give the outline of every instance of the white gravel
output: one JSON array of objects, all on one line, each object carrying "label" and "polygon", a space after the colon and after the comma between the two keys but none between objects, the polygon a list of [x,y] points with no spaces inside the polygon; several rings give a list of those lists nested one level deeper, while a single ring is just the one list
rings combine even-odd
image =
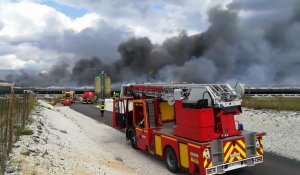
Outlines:
[{"label": "white gravel", "polygon": [[147,153],[137,150],[131,148],[130,144],[126,141],[125,136],[123,133],[108,126],[94,120],[71,109],[67,107],[60,107],[59,110],[80,127],[83,132],[87,134],[90,139],[97,143],[97,148],[103,151],[108,152],[116,159],[121,161],[125,166],[129,167],[137,173],[142,175],[157,174],[162,174],[166,175],[171,174],[166,168],[163,161]]},{"label": "white gravel", "polygon": [[32,115],[34,121],[31,127],[35,134],[31,136],[22,136],[20,140],[15,144],[6,174],[81,174],[107,174],[111,175],[128,174],[171,174],[165,167],[163,161],[159,160],[151,155],[132,149],[130,145],[126,140],[123,133],[72,110],[68,107],[53,107],[41,101],[42,107],[38,107]]},{"label": "white gravel", "polygon": [[[137,174],[133,169],[126,166],[121,159],[116,156],[96,143],[82,131],[78,125],[68,118],[66,111],[72,111],[67,107],[55,108],[43,102],[41,102],[42,107],[38,107],[32,115],[34,121],[31,127],[35,134],[31,136],[22,136],[20,140],[15,144],[9,165],[6,174],[37,174],[41,175],[46,174],[113,174],[119,175],[124,174]],[[99,128],[107,128],[106,126],[99,124]],[[65,110],[64,114],[59,111]],[[93,127],[94,131],[98,130]],[[109,132],[104,130],[101,132]]]},{"label": "white gravel", "polygon": [[236,116],[237,121],[243,123],[245,131],[246,130],[262,132],[266,132],[267,135],[264,138],[264,142],[266,152],[267,151],[276,153],[280,155],[295,159],[300,160],[300,112],[286,111],[262,110],[255,110],[251,109],[243,108],[243,114]]},{"label": "white gravel", "polygon": [[[117,174],[139,174],[143,175],[154,174],[162,174],[166,175],[171,174],[166,168],[162,161],[147,153],[137,150],[132,149],[130,145],[125,139],[124,134],[112,128],[83,115],[67,107],[53,107],[44,102],[41,102],[41,107],[38,107],[32,115],[34,122],[30,127],[34,130],[34,135],[30,136],[22,136],[20,140],[15,144],[6,174],[101,174]],[[280,112],[269,110],[260,110],[244,109],[244,113],[240,116],[236,116],[236,119],[244,124],[244,129],[253,131],[266,132],[267,134],[264,139],[266,151],[271,151],[281,155],[300,160],[300,133],[300,112]],[[106,100],[106,109],[111,111],[112,105],[112,100]]]}]

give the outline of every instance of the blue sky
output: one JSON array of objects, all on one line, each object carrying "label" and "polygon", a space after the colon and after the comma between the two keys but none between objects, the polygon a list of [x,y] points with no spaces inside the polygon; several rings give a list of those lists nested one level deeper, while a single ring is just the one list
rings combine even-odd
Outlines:
[{"label": "blue sky", "polygon": [[74,19],[75,18],[77,18],[85,15],[88,11],[87,9],[81,8],[75,8],[70,6],[66,6],[61,4],[59,4],[55,2],[47,0],[46,0],[42,3],[44,4],[51,7],[56,9],[57,10]]}]

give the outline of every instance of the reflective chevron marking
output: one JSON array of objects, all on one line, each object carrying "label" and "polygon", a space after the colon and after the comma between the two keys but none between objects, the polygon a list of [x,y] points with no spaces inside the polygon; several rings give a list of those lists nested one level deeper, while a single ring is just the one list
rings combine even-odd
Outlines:
[{"label": "reflective chevron marking", "polygon": [[224,147],[223,152],[224,150],[224,162],[226,163],[230,163],[236,161],[241,160],[246,158],[246,148],[244,140],[240,139],[239,140],[229,141],[223,143]]},{"label": "reflective chevron marking", "polygon": [[259,156],[264,154],[263,143],[263,142],[262,138],[258,138],[260,137],[256,138],[258,139],[259,147],[256,147],[256,155]]}]

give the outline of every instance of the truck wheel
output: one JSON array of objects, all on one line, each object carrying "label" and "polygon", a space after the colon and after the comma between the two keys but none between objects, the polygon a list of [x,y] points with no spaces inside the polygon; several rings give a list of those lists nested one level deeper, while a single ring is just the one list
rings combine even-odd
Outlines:
[{"label": "truck wheel", "polygon": [[178,161],[175,153],[172,148],[168,147],[164,152],[165,163],[167,167],[167,169],[173,173],[176,173],[179,169],[178,165]]},{"label": "truck wheel", "polygon": [[132,133],[131,131],[130,136],[130,141],[132,148],[137,149],[137,146],[136,137],[133,131]]}]

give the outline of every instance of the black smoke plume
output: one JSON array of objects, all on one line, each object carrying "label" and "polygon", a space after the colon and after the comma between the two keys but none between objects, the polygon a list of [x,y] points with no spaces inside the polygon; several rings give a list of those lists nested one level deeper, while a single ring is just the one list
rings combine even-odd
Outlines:
[{"label": "black smoke plume", "polygon": [[295,84],[299,83],[300,68],[300,42],[299,38],[300,26],[300,2],[295,2],[289,16],[284,19],[278,20],[269,25],[248,28],[247,23],[240,21],[239,14],[240,7],[239,1],[235,1],[225,9],[219,6],[211,9],[208,14],[209,16],[210,27],[204,32],[196,35],[188,36],[184,31],[179,34],[179,36],[167,39],[160,45],[153,45],[148,38],[134,38],[120,44],[118,50],[121,55],[121,59],[111,66],[116,81],[179,81],[199,83],[234,82],[239,80],[249,84],[256,85],[285,84]]},{"label": "black smoke plume", "polygon": [[[48,76],[51,82],[57,77],[63,77],[78,85],[92,85],[95,76],[103,70],[111,77],[114,83],[137,82],[163,82],[178,81],[196,83],[205,83],[232,82],[241,81],[253,85],[292,84],[298,84],[300,79],[300,41],[299,37],[300,29],[300,3],[295,0],[289,11],[288,9],[284,14],[278,13],[271,14],[271,19],[263,21],[250,19],[242,21],[239,15],[241,10],[255,9],[256,3],[259,10],[261,1],[256,1],[252,3],[244,3],[244,0],[234,1],[225,8],[218,6],[209,10],[208,14],[210,26],[205,32],[194,35],[189,35],[183,30],[178,36],[166,39],[162,44],[153,44],[150,39],[146,37],[140,38],[132,38],[120,44],[117,49],[120,54],[120,59],[112,63],[108,64],[103,63],[100,58],[85,59],[79,60],[69,73],[63,72]],[[24,73],[22,78],[15,79],[16,83],[25,81],[40,82],[40,75],[37,80],[29,76]],[[265,3],[274,2],[265,0]],[[273,8],[280,8],[280,2],[279,5]]]},{"label": "black smoke plume", "polygon": [[95,57],[89,60],[83,59],[78,61],[72,70],[72,73],[71,80],[77,82],[79,86],[80,85],[92,84],[93,80],[94,82],[94,77],[98,74],[99,74],[100,69],[100,65],[102,65],[102,64],[101,60]]}]

